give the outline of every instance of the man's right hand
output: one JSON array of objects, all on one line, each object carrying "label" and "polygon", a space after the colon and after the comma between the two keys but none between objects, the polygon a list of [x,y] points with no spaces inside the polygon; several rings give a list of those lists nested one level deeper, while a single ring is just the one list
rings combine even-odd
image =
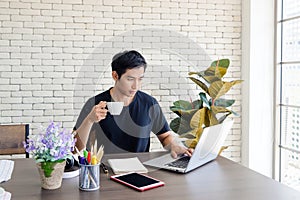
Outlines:
[{"label": "man's right hand", "polygon": [[97,122],[102,121],[100,120],[105,119],[108,111],[106,108],[106,101],[100,101],[100,103],[94,106],[90,113],[89,113],[88,117],[89,121],[94,123]]}]

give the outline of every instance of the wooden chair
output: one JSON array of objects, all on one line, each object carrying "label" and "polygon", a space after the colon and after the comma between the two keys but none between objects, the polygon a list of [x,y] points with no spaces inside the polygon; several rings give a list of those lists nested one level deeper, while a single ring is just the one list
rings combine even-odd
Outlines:
[{"label": "wooden chair", "polygon": [[25,151],[23,144],[23,143],[27,138],[29,134],[29,124],[13,124],[11,125],[0,125],[0,155],[5,155],[22,154],[26,154],[26,158],[29,158],[29,154]]}]

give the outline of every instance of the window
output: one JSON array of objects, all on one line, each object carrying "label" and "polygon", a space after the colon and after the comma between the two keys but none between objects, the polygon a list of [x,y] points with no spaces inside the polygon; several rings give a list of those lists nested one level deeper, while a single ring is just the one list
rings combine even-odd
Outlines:
[{"label": "window", "polygon": [[280,100],[278,107],[280,115],[279,120],[280,126],[279,137],[280,139],[278,149],[279,147],[279,181],[296,189],[300,190],[300,0],[277,0],[277,7],[278,8],[277,15],[277,71],[279,74],[278,87],[280,87],[276,90],[280,92]]}]

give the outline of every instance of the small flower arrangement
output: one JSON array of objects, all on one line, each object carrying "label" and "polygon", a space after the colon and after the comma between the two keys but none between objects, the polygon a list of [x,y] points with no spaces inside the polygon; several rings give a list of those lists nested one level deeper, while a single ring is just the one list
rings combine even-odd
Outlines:
[{"label": "small flower arrangement", "polygon": [[46,129],[42,130],[39,134],[32,134],[28,136],[27,142],[24,142],[24,147],[29,154],[33,156],[37,163],[40,162],[58,162],[63,161],[67,158],[71,158],[72,154],[76,140],[70,132],[60,128],[60,124],[56,124],[53,122],[51,122]]}]

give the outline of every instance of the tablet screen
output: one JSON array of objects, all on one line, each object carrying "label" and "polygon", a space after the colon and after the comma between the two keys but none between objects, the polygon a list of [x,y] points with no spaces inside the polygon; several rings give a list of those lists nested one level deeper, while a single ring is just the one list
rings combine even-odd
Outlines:
[{"label": "tablet screen", "polygon": [[151,177],[142,174],[136,173],[127,173],[129,174],[117,175],[110,177],[114,180],[124,184],[132,187],[139,190],[145,190],[153,188],[164,185],[164,183]]},{"label": "tablet screen", "polygon": [[149,185],[160,182],[158,181],[136,173],[130,173],[132,174],[128,174],[123,176],[120,176],[117,178],[123,181],[133,185],[137,187],[141,187]]}]

